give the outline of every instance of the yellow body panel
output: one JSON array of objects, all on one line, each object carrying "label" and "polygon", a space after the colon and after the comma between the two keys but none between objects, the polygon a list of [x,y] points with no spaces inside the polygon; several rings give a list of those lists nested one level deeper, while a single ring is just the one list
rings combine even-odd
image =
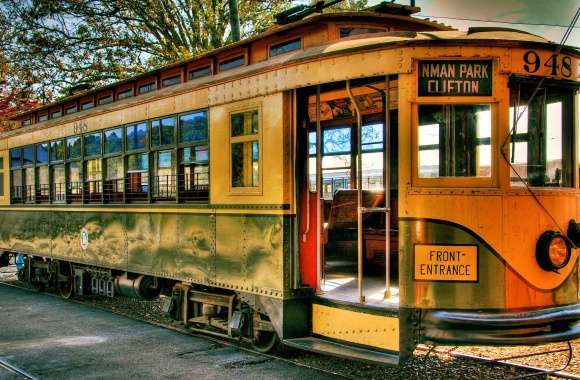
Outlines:
[{"label": "yellow body panel", "polygon": [[[289,204],[293,201],[291,194],[286,190],[285,181],[291,181],[287,165],[292,162],[292,156],[286,157],[290,153],[284,143],[284,139],[290,132],[288,127],[284,128],[284,96],[281,92],[273,95],[255,98],[250,101],[245,101],[233,103],[226,106],[218,106],[210,108],[210,154],[211,158],[210,167],[210,203],[229,204]],[[246,188],[231,188],[231,166],[230,113],[258,108],[260,121],[259,144],[260,153],[259,166],[260,178],[258,187]]]},{"label": "yellow body panel", "polygon": [[395,317],[390,317],[354,311],[317,304],[313,304],[312,309],[312,332],[319,335],[330,338],[367,346],[374,347],[386,350],[399,351],[399,319]]},{"label": "yellow body panel", "polygon": [[[501,146],[509,134],[509,89],[507,85],[509,73],[524,74],[522,54],[533,49],[520,49],[486,48],[483,57],[481,48],[462,47],[461,58],[473,59],[494,58],[493,95],[485,98],[472,97],[418,97],[416,73],[399,75],[399,183],[401,187],[399,194],[399,216],[443,220],[466,227],[477,234],[496,251],[509,267],[535,289],[550,290],[561,286],[576,267],[578,252],[573,252],[571,262],[558,273],[543,271],[535,260],[535,247],[537,239],[546,230],[565,230],[570,219],[579,217],[577,198],[579,194],[577,188],[561,189],[533,189],[541,203],[557,221],[557,226],[545,211],[523,187],[512,187],[509,179],[510,167],[502,157]],[[492,154],[492,174],[490,178],[449,178],[433,179],[417,178],[417,150],[416,137],[418,105],[435,103],[492,103],[492,138],[496,147]],[[457,49],[453,55],[441,48],[416,48],[414,59],[438,59],[457,58]],[[576,78],[578,59],[572,56],[572,79]],[[550,52],[534,49],[543,60],[550,56]]]}]

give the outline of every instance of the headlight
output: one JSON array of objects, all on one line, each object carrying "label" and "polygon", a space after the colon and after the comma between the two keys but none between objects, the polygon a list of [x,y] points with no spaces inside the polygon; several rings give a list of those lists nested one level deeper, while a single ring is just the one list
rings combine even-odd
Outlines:
[{"label": "headlight", "polygon": [[571,257],[571,248],[569,242],[563,235],[558,232],[552,231],[547,231],[542,234],[537,243],[536,248],[536,259],[541,268],[547,271],[552,271],[556,272],[567,265]]}]

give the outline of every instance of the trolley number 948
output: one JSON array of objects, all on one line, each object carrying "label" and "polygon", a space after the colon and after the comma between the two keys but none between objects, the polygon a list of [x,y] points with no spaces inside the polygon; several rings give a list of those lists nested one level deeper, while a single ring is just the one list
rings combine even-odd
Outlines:
[{"label": "trolley number 948", "polygon": [[572,61],[570,56],[562,56],[555,54],[550,55],[544,61],[538,53],[532,50],[524,52],[523,58],[524,62],[523,69],[529,73],[536,73],[542,66],[548,68],[549,72],[548,75],[555,76],[572,77]]}]

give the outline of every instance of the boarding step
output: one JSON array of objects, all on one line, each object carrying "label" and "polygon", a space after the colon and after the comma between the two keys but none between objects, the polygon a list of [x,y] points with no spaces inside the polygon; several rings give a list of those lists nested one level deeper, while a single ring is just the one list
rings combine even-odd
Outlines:
[{"label": "boarding step", "polygon": [[399,365],[399,358],[398,354],[381,352],[369,349],[357,347],[324,339],[313,337],[306,337],[302,338],[285,339],[283,343],[291,347],[312,352],[368,362],[394,366]]},{"label": "boarding step", "polygon": [[312,336],[344,344],[348,346],[361,347],[373,351],[398,353],[400,349],[399,314],[399,308],[385,308],[369,307],[365,305],[340,302],[317,297],[313,299],[312,310]]},{"label": "boarding step", "polygon": [[399,305],[397,304],[386,303],[378,305],[376,304],[363,303],[343,300],[327,297],[324,295],[314,295],[312,303],[345,310],[348,310],[370,314],[383,315],[393,317],[399,317]]}]

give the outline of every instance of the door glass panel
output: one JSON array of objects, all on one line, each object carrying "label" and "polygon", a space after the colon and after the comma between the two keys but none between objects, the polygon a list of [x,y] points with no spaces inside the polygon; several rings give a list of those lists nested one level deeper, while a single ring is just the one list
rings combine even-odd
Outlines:
[{"label": "door glass panel", "polygon": [[323,154],[337,154],[350,152],[351,148],[351,127],[346,127],[344,128],[338,128],[328,129],[324,130],[322,135],[323,143]]}]

